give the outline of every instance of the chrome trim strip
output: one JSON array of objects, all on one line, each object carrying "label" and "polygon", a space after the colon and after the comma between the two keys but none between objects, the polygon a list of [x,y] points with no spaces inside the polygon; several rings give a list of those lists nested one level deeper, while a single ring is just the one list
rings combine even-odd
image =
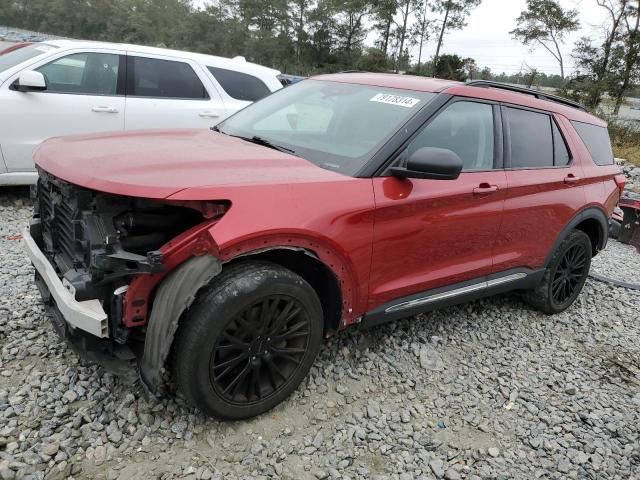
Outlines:
[{"label": "chrome trim strip", "polygon": [[488,281],[485,281],[475,284],[445,292],[440,293],[394,305],[385,309],[385,313],[391,313],[427,304],[446,299],[481,290],[518,280],[527,276],[525,272],[521,272]]}]

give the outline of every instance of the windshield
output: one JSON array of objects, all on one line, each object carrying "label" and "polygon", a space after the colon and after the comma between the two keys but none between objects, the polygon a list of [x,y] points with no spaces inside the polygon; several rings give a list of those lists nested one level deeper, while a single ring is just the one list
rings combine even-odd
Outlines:
[{"label": "windshield", "polygon": [[0,73],[1,73],[22,63],[38,56],[42,55],[58,47],[46,44],[34,44],[23,47],[0,56]]},{"label": "windshield", "polygon": [[247,138],[258,137],[280,147],[285,148],[321,167],[351,175],[357,172],[400,127],[434,97],[434,93],[403,90],[364,85],[315,80],[305,80],[275,93],[237,113],[219,125],[219,130],[225,134]]}]

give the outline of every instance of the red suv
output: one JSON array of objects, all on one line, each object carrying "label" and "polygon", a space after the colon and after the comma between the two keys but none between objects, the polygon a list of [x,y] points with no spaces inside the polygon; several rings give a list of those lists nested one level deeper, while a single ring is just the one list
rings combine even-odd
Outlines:
[{"label": "red suv", "polygon": [[244,109],[211,130],[150,131],[49,139],[35,155],[40,174],[35,217],[24,237],[40,289],[57,331],[90,357],[114,365],[113,358],[137,363],[141,382],[153,395],[164,391],[169,370],[183,396],[209,415],[231,419],[248,418],[274,407],[296,389],[312,365],[324,338],[352,325],[366,327],[499,292],[520,290],[531,305],[550,314],[569,308],[582,289],[593,256],[607,244],[608,221],[625,182],[613,160],[606,125],[577,104],[539,92],[486,82],[458,83],[407,76],[347,73],[315,77],[284,89]]}]

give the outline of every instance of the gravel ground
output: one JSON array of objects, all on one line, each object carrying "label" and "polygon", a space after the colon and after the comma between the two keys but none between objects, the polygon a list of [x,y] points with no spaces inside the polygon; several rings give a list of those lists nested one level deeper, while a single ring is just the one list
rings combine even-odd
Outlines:
[{"label": "gravel ground", "polygon": [[[52,333],[31,278],[33,273],[17,236],[29,217],[31,208],[25,190],[2,190],[0,198],[0,478],[88,478],[291,479],[422,479],[565,478],[640,479],[640,293],[589,280],[576,305],[554,318],[528,309],[516,296],[499,296],[389,325],[368,332],[348,331],[330,340],[322,350],[308,380],[288,401],[268,414],[246,422],[224,423],[208,420],[176,398],[147,403],[137,388],[128,386],[95,365],[84,364]],[[628,280],[640,282],[637,252],[612,241],[596,262],[599,273],[624,274]]]}]

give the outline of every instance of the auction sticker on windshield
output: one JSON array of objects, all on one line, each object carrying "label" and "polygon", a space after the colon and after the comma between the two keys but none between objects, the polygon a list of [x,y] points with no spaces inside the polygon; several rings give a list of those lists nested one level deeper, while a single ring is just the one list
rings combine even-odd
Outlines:
[{"label": "auction sticker on windshield", "polygon": [[400,106],[408,108],[411,108],[417,104],[421,100],[415,98],[397,95],[379,93],[370,99],[370,101]]}]

